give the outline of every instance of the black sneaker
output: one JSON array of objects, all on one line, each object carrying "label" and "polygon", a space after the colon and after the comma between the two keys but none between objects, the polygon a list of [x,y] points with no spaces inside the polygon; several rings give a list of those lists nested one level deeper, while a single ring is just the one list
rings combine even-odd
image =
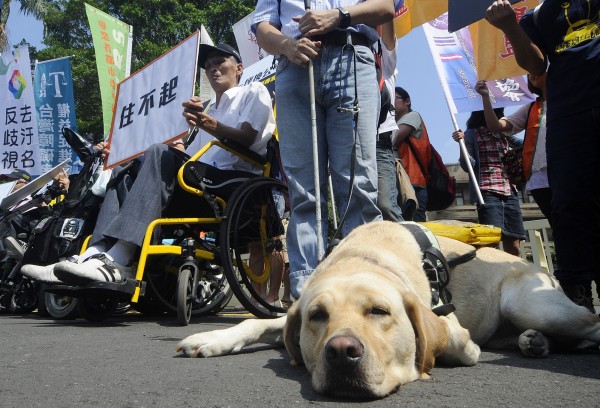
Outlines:
[{"label": "black sneaker", "polygon": [[580,284],[561,285],[562,289],[569,299],[573,301],[577,305],[585,307],[593,313],[596,313],[593,305],[593,301],[591,288],[591,284],[584,284],[580,283]]}]

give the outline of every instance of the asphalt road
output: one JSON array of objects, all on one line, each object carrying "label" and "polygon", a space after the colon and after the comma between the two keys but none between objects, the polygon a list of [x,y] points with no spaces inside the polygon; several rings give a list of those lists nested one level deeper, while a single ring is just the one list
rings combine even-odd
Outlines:
[{"label": "asphalt road", "polygon": [[26,316],[0,315],[0,407],[271,407],[327,407],[331,406],[408,407],[600,407],[600,353],[574,354],[555,354],[543,359],[526,359],[516,351],[484,351],[478,366],[457,368],[435,367],[429,380],[415,382],[402,387],[397,393],[378,401],[342,401],[319,395],[312,390],[308,374],[301,368],[291,366],[285,350],[260,347],[238,355],[207,359],[191,359],[180,356],[174,350],[178,341],[189,334],[228,327],[246,317],[238,314],[226,313],[215,317],[195,318],[188,327],[180,327],[174,317],[152,318],[133,313],[115,316],[100,324],[79,319],[71,321],[56,321],[31,315]]}]

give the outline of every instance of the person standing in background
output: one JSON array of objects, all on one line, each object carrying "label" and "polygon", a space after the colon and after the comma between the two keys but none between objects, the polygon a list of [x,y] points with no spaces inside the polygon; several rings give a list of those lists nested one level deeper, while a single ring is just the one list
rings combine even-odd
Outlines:
[{"label": "person standing in background", "polygon": [[548,183],[546,152],[546,103],[545,99],[546,87],[546,73],[539,75],[528,74],[528,85],[531,92],[539,95],[535,102],[523,106],[512,114],[498,119],[493,110],[487,86],[485,81],[478,81],[475,90],[482,96],[486,123],[488,128],[493,132],[506,133],[513,135],[525,130],[523,146],[523,169],[526,180],[525,191],[531,194],[544,215],[552,226],[551,203],[552,193]]},{"label": "person standing in background", "polygon": [[[382,214],[383,219],[395,222],[404,220],[402,210],[398,204],[398,186],[395,163],[397,154],[394,148],[395,143],[393,137],[397,136],[398,127],[393,113],[389,111],[381,113],[386,115],[379,127],[376,147],[378,180],[378,195],[377,204]],[[397,61],[396,52],[396,38],[392,21],[381,25],[381,38],[379,42],[379,51],[381,64],[380,68],[384,87],[390,98],[394,95],[394,90],[398,72],[396,66]]]},{"label": "person standing in background", "polygon": [[[522,143],[519,139],[490,131],[486,126],[484,111],[472,112],[467,122],[467,131],[457,130],[451,135],[455,141],[464,140],[469,157],[465,158],[461,153],[460,162],[461,168],[467,172],[466,160],[470,160],[485,204],[477,204],[478,220],[480,224],[491,225],[501,228],[502,232],[501,238],[504,251],[516,256],[520,256],[520,240],[525,239],[525,235],[519,200],[516,187],[509,182],[502,159],[510,145],[516,146]],[[493,110],[497,118],[504,117],[504,108],[498,108]],[[470,193],[471,201],[475,203],[476,197],[472,182],[470,183]]]},{"label": "person standing in background", "polygon": [[415,212],[412,220],[418,222],[423,222],[427,221],[426,211],[428,195],[426,186],[429,176],[427,165],[431,160],[432,157],[431,146],[426,127],[419,113],[412,110],[410,96],[406,90],[401,87],[395,87],[395,103],[396,121],[398,126],[398,130],[395,136],[395,142],[398,150],[399,156],[414,188],[418,203],[418,206]]}]

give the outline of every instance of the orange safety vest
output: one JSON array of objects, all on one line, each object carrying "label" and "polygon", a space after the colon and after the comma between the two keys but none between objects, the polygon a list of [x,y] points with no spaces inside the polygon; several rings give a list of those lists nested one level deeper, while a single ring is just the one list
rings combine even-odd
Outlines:
[{"label": "orange safety vest", "polygon": [[522,155],[523,157],[523,172],[526,180],[529,180],[532,171],[533,159],[536,147],[539,132],[542,109],[542,101],[539,97],[535,102],[531,103],[527,118],[524,138]]},{"label": "orange safety vest", "polygon": [[[432,157],[431,150],[431,146],[425,124],[421,116],[422,126],[422,133],[420,139],[418,139],[412,135],[408,135],[408,139],[399,144],[398,149],[399,156],[401,160],[405,170],[409,177],[413,186],[426,187],[429,176],[428,167]],[[417,159],[408,145],[408,140],[409,140],[418,157]],[[419,161],[423,168],[425,173],[425,174],[420,170]]]}]

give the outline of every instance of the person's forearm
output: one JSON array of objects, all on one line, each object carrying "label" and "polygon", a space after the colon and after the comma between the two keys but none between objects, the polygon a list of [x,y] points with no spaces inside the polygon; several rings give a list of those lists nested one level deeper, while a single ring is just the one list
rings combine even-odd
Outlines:
[{"label": "person's forearm", "polygon": [[502,132],[503,130],[501,124],[494,111],[492,105],[489,95],[482,95],[483,107],[484,112],[484,116],[486,123],[488,129],[493,132]]},{"label": "person's forearm", "polygon": [[518,65],[530,73],[537,75],[542,75],[546,70],[546,62],[544,54],[541,51],[531,40],[522,28],[517,23],[503,30],[505,35],[509,40],[512,46]]},{"label": "person's forearm", "polygon": [[393,21],[389,21],[382,25],[382,30],[381,39],[387,50],[393,51],[396,47],[396,37],[395,35]]},{"label": "person's forearm", "polygon": [[351,14],[351,25],[362,23],[375,27],[393,19],[395,13],[393,0],[368,0],[352,6],[344,7]]},{"label": "person's forearm", "polygon": [[246,147],[250,147],[256,138],[257,133],[248,123],[244,122],[240,129],[226,125],[220,122],[215,121],[214,125],[203,127],[204,130],[219,140],[226,139],[230,139]]},{"label": "person's forearm", "polygon": [[286,36],[275,26],[268,22],[262,22],[257,25],[256,30],[257,44],[263,49],[273,55],[287,55],[287,50],[290,48],[291,44],[294,40]]}]

